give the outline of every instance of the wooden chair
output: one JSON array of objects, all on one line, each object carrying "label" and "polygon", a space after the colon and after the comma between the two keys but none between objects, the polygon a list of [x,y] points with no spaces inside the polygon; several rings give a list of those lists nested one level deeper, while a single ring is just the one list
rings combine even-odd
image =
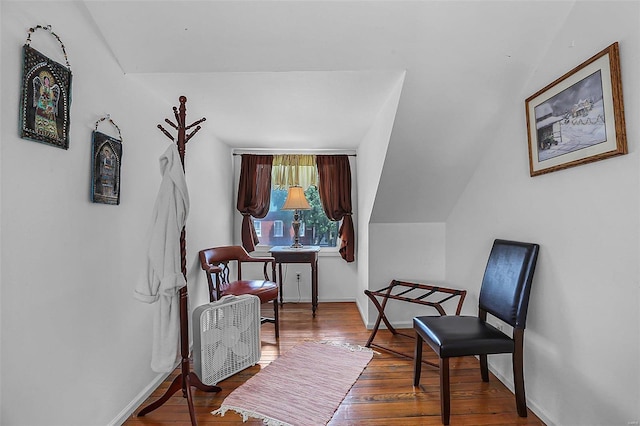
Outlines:
[{"label": "wooden chair", "polygon": [[[206,273],[208,281],[210,301],[215,301],[226,295],[236,295],[251,294],[259,297],[262,304],[273,302],[274,318],[262,317],[261,323],[269,322],[275,324],[275,337],[279,339],[278,305],[277,301],[278,293],[278,285],[275,281],[276,277],[276,265],[274,257],[256,257],[249,255],[242,246],[225,246],[205,249],[198,252],[202,268]],[[243,263],[263,263],[264,280],[242,280],[242,267]],[[235,266],[237,280],[230,279],[230,265]],[[270,281],[268,271],[270,265],[272,280]]]},{"label": "wooden chair", "polygon": [[[523,360],[523,342],[530,290],[538,255],[539,246],[535,244],[501,240],[495,240],[486,268],[479,296],[479,313],[477,317],[469,316],[422,316],[413,318],[413,327],[416,333],[416,341],[414,363],[414,386],[419,386],[421,372],[423,340],[439,355],[441,407],[442,424],[449,425],[450,411],[449,358],[455,357],[479,355],[482,381],[489,382],[487,354],[511,353],[514,379],[516,404],[519,416],[526,417],[527,412],[524,383]],[[487,312],[513,327],[513,337],[508,336],[487,322]]]}]

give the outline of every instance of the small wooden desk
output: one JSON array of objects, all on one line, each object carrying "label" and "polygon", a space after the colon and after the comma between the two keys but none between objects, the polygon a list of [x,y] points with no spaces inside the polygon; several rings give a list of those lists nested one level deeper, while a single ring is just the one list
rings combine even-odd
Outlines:
[{"label": "small wooden desk", "polygon": [[274,257],[278,267],[278,278],[280,297],[280,304],[283,305],[283,282],[282,263],[309,263],[311,267],[312,310],[313,316],[315,317],[318,301],[318,254],[320,250],[320,246],[304,246],[300,248],[294,248],[287,246],[276,246],[271,248],[270,253]]}]

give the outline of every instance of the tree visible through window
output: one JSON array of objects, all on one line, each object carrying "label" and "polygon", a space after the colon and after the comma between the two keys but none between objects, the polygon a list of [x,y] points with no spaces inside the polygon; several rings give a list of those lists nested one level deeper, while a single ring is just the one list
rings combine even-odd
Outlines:
[{"label": "tree visible through window", "polygon": [[[312,210],[300,210],[300,242],[304,245],[315,245],[323,247],[336,247],[339,223],[329,220],[325,214],[319,196],[316,186],[311,186],[304,192]],[[281,245],[285,246],[293,244],[293,231],[292,224],[294,212],[289,210],[281,210],[287,195],[287,189],[271,189],[271,202],[269,212],[266,217],[259,220],[254,220],[257,230],[259,225],[261,231],[260,244],[274,246]]]}]

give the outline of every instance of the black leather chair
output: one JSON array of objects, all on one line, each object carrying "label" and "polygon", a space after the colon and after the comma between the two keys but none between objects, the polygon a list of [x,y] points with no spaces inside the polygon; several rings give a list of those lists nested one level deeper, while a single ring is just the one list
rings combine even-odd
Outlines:
[{"label": "black leather chair", "polygon": [[[455,357],[479,355],[482,381],[489,382],[487,354],[512,353],[512,358],[517,412],[522,418],[527,416],[523,368],[523,340],[531,285],[537,260],[539,249],[537,244],[500,240],[495,240],[487,264],[479,296],[479,316],[422,316],[413,318],[413,324],[416,334],[416,340],[414,364],[414,387],[419,385],[422,363],[422,349],[424,341],[439,355],[441,404],[442,424],[449,425],[450,410],[449,358]],[[487,322],[487,312],[513,327],[513,337],[509,336]]]}]

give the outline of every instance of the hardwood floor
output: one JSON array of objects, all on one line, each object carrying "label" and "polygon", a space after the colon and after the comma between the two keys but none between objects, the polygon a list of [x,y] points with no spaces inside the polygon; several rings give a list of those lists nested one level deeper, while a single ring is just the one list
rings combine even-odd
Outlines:
[{"label": "hardwood floor", "polygon": [[[420,388],[413,388],[413,368],[412,361],[379,349],[337,410],[329,425],[365,425],[378,426],[441,425],[438,370],[427,366],[423,367]],[[219,383],[223,391],[214,394],[192,389],[198,425],[226,424],[262,425],[261,421],[252,418],[243,424],[241,416],[229,411],[223,417],[210,414],[219,407],[226,396],[276,358],[299,342],[309,340],[327,340],[364,346],[371,332],[364,327],[355,303],[320,303],[316,316],[312,318],[310,304],[285,303],[281,310],[279,343],[275,340],[271,323],[262,326],[262,356],[259,364],[243,371]],[[488,384],[481,381],[478,360],[473,357],[451,359],[451,425],[544,425],[530,410],[527,419],[517,416],[515,399],[512,393],[492,375]],[[124,424],[129,426],[156,425],[187,426],[191,424],[186,400],[178,390],[164,405],[143,417],[132,416]],[[374,342],[411,355],[415,340],[400,336],[394,336],[386,330],[380,330]],[[178,373],[177,369],[141,407],[145,406],[162,396],[173,379]],[[429,361],[437,362],[437,356],[426,346],[424,352]],[[413,330],[404,330],[408,335]]]}]

